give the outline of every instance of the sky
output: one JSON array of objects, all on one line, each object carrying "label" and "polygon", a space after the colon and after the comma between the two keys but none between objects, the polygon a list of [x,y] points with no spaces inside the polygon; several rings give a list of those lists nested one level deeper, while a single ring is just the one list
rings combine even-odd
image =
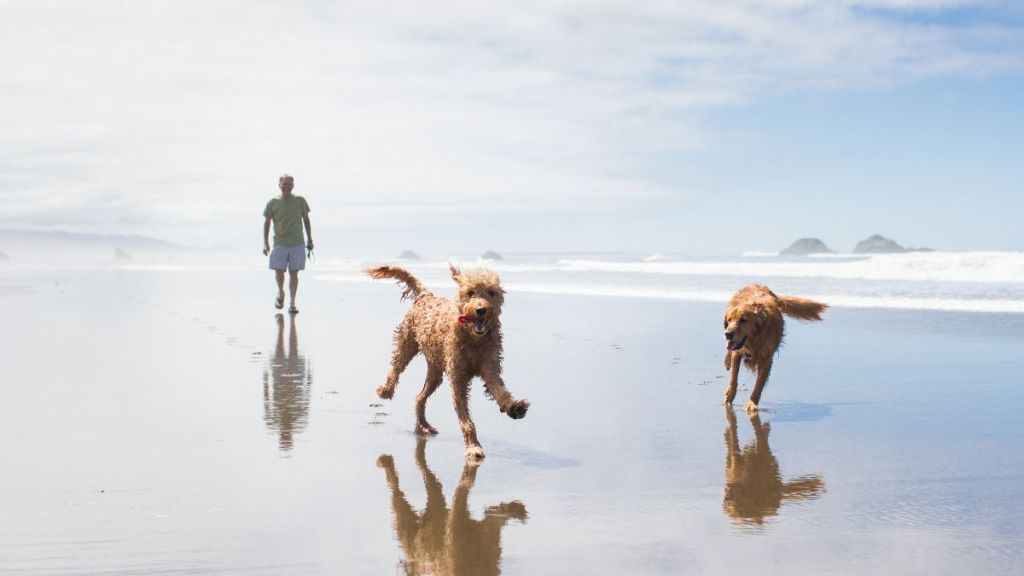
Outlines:
[{"label": "sky", "polygon": [[424,253],[608,251],[708,255],[780,250],[798,237],[815,236],[841,252],[877,232],[907,245],[952,250],[1024,250],[1019,223],[1024,201],[1024,2],[963,0],[591,1],[448,2],[220,1],[0,1],[0,228],[147,235],[186,245],[261,249],[262,209],[284,172],[295,175],[296,193],[308,198],[319,254],[387,254],[409,248]]}]

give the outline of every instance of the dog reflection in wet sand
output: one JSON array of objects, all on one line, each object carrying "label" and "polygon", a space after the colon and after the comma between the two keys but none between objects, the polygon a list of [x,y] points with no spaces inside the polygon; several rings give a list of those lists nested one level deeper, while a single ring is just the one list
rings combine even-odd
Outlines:
[{"label": "dog reflection in wet sand", "polygon": [[293,446],[294,435],[303,430],[307,423],[311,390],[312,374],[305,357],[299,352],[298,339],[294,315],[290,316],[288,343],[286,348],[285,341],[284,319],[282,314],[276,314],[277,330],[277,342],[263,375],[263,389],[264,421],[270,430],[278,435],[279,448],[283,452],[289,452]]},{"label": "dog reflection in wet sand", "polygon": [[825,492],[825,484],[822,478],[816,475],[801,476],[786,482],[782,481],[779,465],[768,444],[770,424],[763,424],[756,413],[749,418],[754,432],[754,440],[741,449],[738,437],[736,415],[727,407],[726,414],[729,425],[725,432],[727,455],[725,473],[725,492],[723,507],[729,517],[743,524],[763,525],[765,517],[777,515],[782,503],[815,499]]},{"label": "dog reflection in wet sand", "polygon": [[472,518],[468,509],[468,496],[475,482],[478,467],[471,461],[466,461],[449,509],[440,482],[427,466],[425,456],[426,439],[418,438],[415,461],[422,475],[426,493],[426,507],[419,513],[411,507],[400,487],[392,455],[380,455],[376,465],[384,470],[388,485],[391,489],[395,531],[406,558],[402,565],[406,574],[463,575],[483,576],[500,574],[501,530],[511,518],[525,523],[527,516],[526,507],[518,501],[506,502],[486,508],[483,519],[477,520]]}]

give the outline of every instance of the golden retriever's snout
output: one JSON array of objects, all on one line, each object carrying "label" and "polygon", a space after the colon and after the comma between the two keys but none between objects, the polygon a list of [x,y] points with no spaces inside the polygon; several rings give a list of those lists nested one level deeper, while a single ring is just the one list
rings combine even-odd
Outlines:
[{"label": "golden retriever's snout", "polygon": [[736,332],[731,330],[726,330],[724,334],[727,350],[734,351],[742,348],[746,341],[746,337],[741,337],[737,336]]}]

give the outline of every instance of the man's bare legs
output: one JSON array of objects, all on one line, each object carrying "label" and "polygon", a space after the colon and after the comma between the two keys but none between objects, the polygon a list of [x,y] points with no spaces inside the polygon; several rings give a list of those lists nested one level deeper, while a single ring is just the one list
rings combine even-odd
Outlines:
[{"label": "man's bare legs", "polygon": [[285,295],[284,290],[284,286],[285,270],[275,270],[275,277],[278,288],[278,301],[283,305]]},{"label": "man's bare legs", "polygon": [[[298,286],[298,270],[288,270],[289,278],[290,311],[297,311],[295,303]],[[285,270],[275,270],[275,277],[278,288],[278,301],[283,305],[285,294],[284,288],[285,280]]]},{"label": "man's bare legs", "polygon": [[[295,302],[299,282],[298,277],[298,270],[290,270],[289,275],[290,308],[291,310],[296,309]],[[282,287],[282,294],[283,292],[283,274],[279,283]]]}]

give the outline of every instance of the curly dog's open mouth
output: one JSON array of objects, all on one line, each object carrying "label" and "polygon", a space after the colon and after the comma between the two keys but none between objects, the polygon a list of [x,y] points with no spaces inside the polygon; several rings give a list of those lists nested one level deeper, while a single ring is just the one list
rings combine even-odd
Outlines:
[{"label": "curly dog's open mouth", "polygon": [[487,329],[484,317],[467,315],[460,315],[457,321],[461,324],[472,322],[474,324],[473,331],[476,335],[482,335],[486,333]]}]

